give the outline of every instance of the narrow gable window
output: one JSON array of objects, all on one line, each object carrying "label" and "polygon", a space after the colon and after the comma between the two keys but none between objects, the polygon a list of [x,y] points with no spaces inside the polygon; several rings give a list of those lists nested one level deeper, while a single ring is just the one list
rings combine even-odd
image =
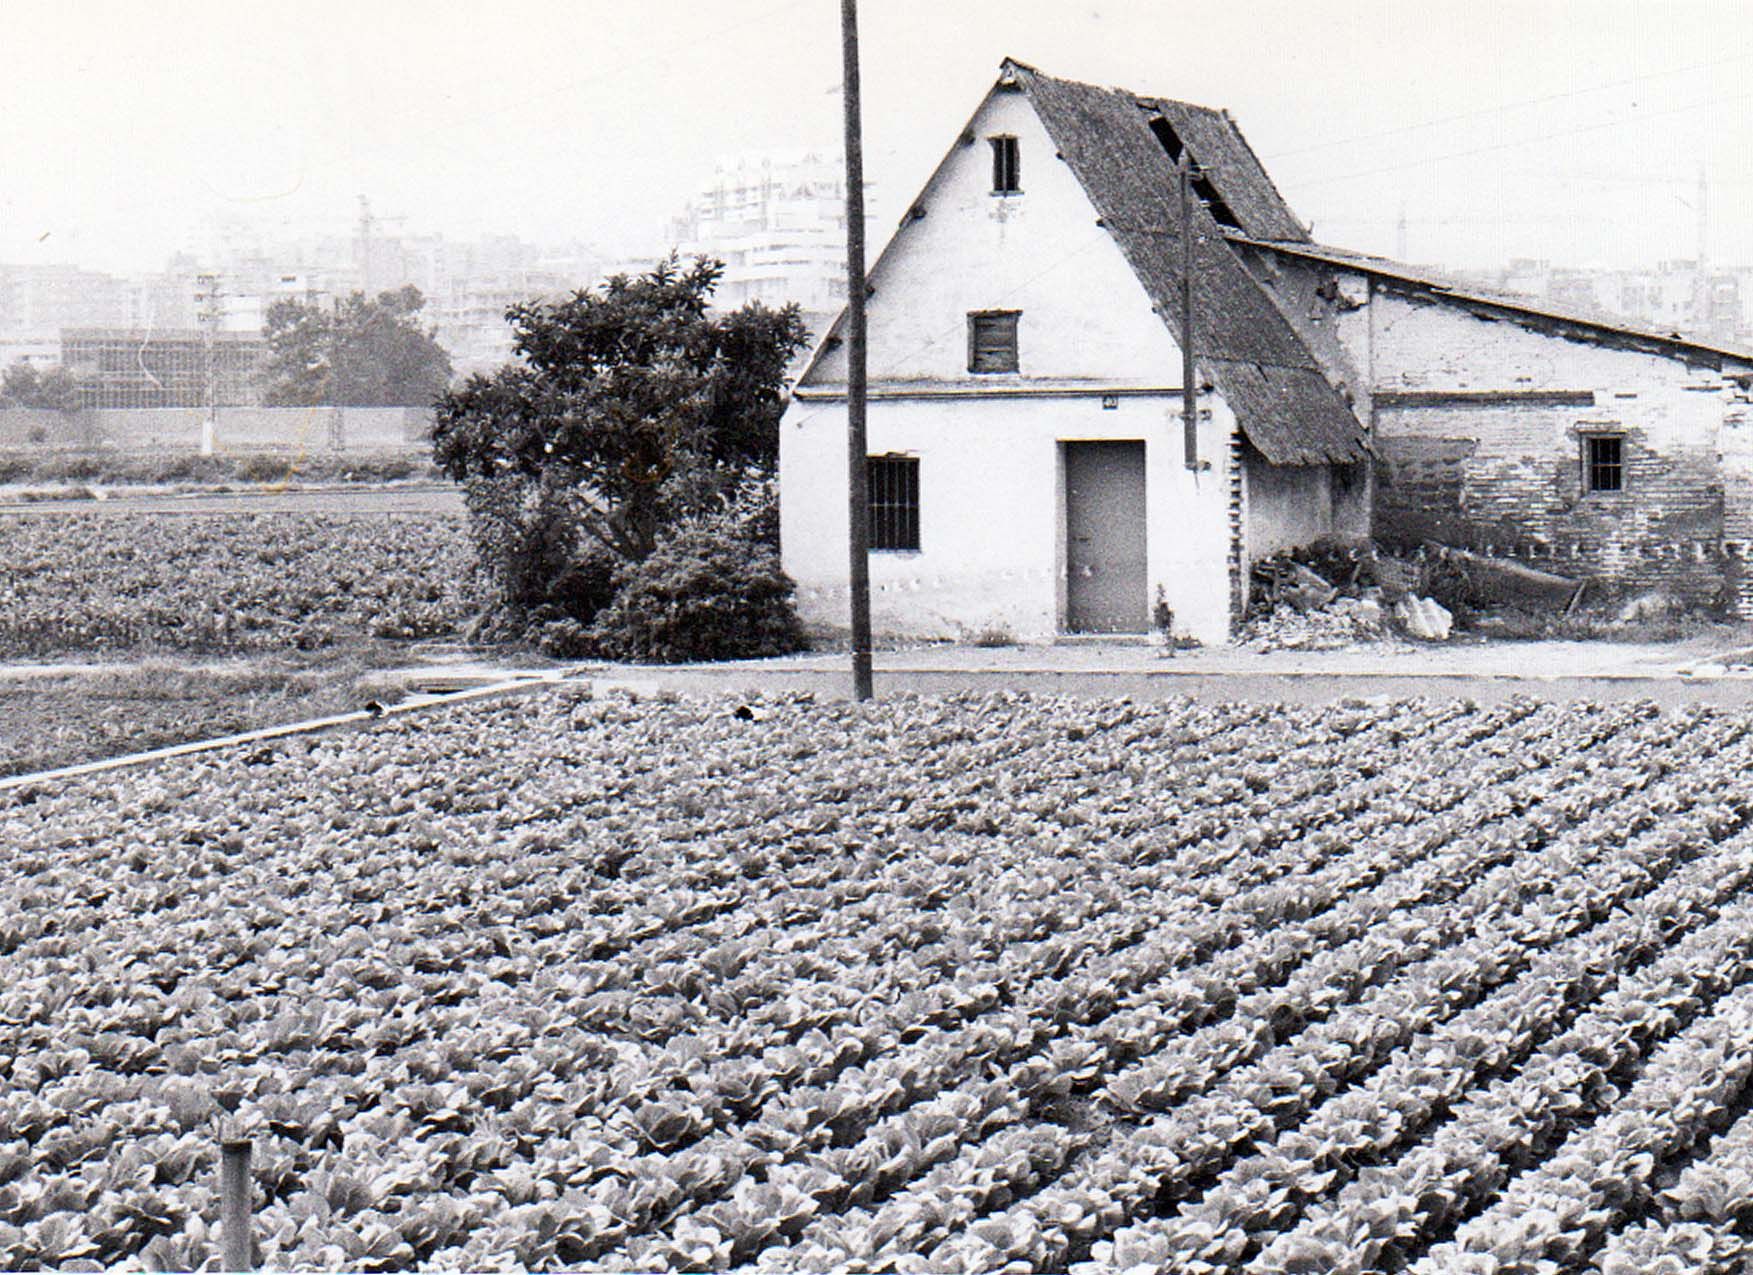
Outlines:
[{"label": "narrow gable window", "polygon": [[1020,311],[989,311],[969,313],[969,372],[974,373],[1004,373],[1019,371],[1017,330]]},{"label": "narrow gable window", "polygon": [[920,548],[918,459],[911,457],[882,456],[867,458],[869,533],[868,545],[871,550],[916,551]]},{"label": "narrow gable window", "polygon": [[989,139],[992,150],[992,193],[1003,194],[1021,193],[1018,140],[1015,136],[994,136]]},{"label": "narrow gable window", "polygon": [[1583,463],[1585,492],[1618,492],[1624,489],[1624,461],[1623,438],[1613,435],[1596,435],[1583,438]]}]

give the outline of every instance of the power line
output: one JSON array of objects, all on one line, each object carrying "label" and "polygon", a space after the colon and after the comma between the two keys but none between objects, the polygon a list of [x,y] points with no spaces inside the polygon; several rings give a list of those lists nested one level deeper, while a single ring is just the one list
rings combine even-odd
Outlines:
[{"label": "power line", "polygon": [[[1099,230],[1096,234],[1076,248],[1053,259],[1042,269],[1022,280],[1009,289],[990,298],[993,305],[1014,300],[1027,288],[1066,264],[1103,243],[1113,241],[1106,230]],[[878,379],[901,369],[905,363],[918,355],[926,353],[944,341],[952,339],[966,330],[965,319],[934,332],[915,344],[887,358],[881,367],[872,370],[871,377]],[[791,424],[801,426],[834,409],[825,405],[800,417]]]},{"label": "power line", "polygon": [[1276,152],[1263,158],[1274,160],[1361,142],[1377,140],[1444,125],[1587,95],[1615,88],[1746,61],[1753,58],[1753,53],[1602,83],[1579,89],[1501,104],[1371,133],[1327,140],[1288,150]]},{"label": "power line", "polygon": [[1463,150],[1428,156],[1408,163],[1391,165],[1317,178],[1299,183],[1302,187],[1317,186],[1422,167],[1446,160],[1499,151],[1621,126],[1640,124],[1653,119],[1700,110],[1753,98],[1753,93],[1714,99],[1631,118],[1620,118],[1563,130],[1535,135]]}]

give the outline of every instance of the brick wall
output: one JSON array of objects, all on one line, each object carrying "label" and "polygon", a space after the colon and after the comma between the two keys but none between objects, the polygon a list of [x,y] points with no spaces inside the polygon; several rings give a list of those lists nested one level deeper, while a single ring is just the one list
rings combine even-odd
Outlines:
[{"label": "brick wall", "polygon": [[[1723,458],[1725,419],[1745,409],[1746,393],[1721,372],[1683,359],[1588,341],[1386,291],[1372,290],[1356,356],[1369,370],[1378,465],[1374,529],[1379,540],[1404,544],[1432,540],[1522,561],[1563,575],[1596,578],[1620,593],[1666,586],[1696,605],[1749,608],[1742,567],[1753,532],[1753,445],[1746,446],[1747,463],[1731,482]],[[1622,492],[1585,491],[1583,438],[1596,433],[1621,437],[1625,466]]]}]

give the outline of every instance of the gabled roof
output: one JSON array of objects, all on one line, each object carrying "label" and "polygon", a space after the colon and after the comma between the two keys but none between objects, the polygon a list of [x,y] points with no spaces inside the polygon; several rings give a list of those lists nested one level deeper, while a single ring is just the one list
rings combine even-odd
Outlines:
[{"label": "gabled roof", "polygon": [[1305,237],[1282,240],[1231,232],[1230,241],[1379,278],[1412,293],[1465,308],[1484,309],[1539,328],[1584,339],[1653,353],[1704,360],[1718,367],[1724,359],[1743,364],[1753,363],[1753,351],[1730,343],[1688,337],[1678,332],[1665,332],[1625,322],[1613,316],[1560,307],[1525,297],[1495,292],[1432,270],[1350,250],[1313,243]]},{"label": "gabled roof", "polygon": [[[1308,239],[1228,114],[1218,110],[1048,77],[1028,65],[1006,58],[998,87],[1022,90],[1165,324],[1181,342],[1179,297],[1182,255],[1177,170],[1151,126],[1153,118],[1165,120],[1244,233],[1266,239]],[[1294,465],[1357,461],[1368,454],[1365,433],[1350,406],[1327,379],[1310,350],[1238,257],[1211,212],[1194,201],[1193,346],[1196,364],[1236,413],[1241,429],[1258,450],[1273,463]],[[842,311],[802,374],[806,383],[845,321]]]},{"label": "gabled roof", "polygon": [[[1269,238],[1308,238],[1230,119],[1220,111],[1047,76],[1024,64],[1007,59],[1004,68],[1026,95],[1164,321],[1179,339],[1182,252],[1177,169],[1150,124],[1154,116],[1165,119],[1244,232]],[[1306,464],[1355,461],[1368,453],[1364,432],[1350,406],[1329,381],[1311,351],[1231,248],[1213,215],[1195,202],[1192,345],[1197,363],[1232,408],[1249,440],[1274,464]]]}]

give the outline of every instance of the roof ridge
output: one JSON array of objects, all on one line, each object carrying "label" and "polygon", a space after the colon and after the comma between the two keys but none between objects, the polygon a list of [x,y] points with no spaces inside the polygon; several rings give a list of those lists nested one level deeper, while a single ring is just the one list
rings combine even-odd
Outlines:
[{"label": "roof ridge", "polygon": [[1001,71],[1017,70],[1054,83],[1124,96],[1135,101],[1148,101],[1154,104],[1168,104],[1198,111],[1212,116],[1228,118],[1228,112],[1222,108],[1213,107],[1178,98],[1171,98],[1118,85],[1108,85],[1051,74],[1018,59],[1007,57],[1001,61]]}]

